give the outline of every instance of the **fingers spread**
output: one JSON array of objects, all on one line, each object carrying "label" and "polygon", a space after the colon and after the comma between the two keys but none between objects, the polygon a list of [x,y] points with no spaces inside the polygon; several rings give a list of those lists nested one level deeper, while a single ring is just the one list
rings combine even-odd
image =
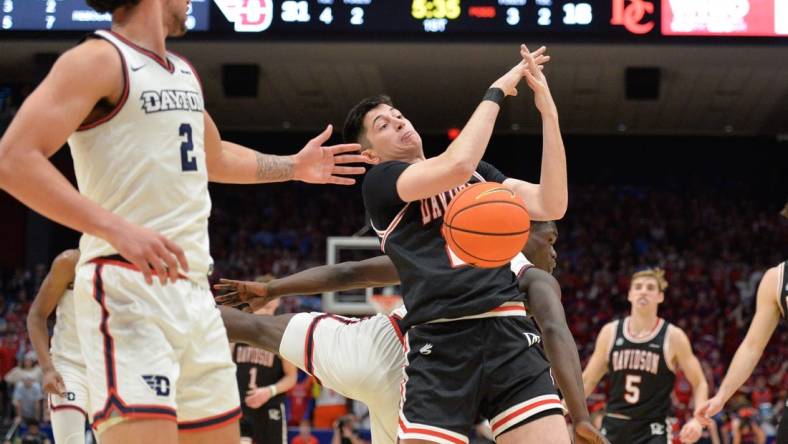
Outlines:
[{"label": "fingers spread", "polygon": [[[352,143],[354,144],[342,144],[330,146],[326,147],[332,155],[334,155],[351,152],[358,152],[361,148],[360,144]],[[362,162],[365,160],[360,159],[355,162]]]},{"label": "fingers spread", "polygon": [[363,167],[345,167],[335,166],[332,170],[332,174],[337,175],[357,175],[364,174],[367,170]]},{"label": "fingers spread", "polygon": [[339,176],[331,176],[329,179],[328,183],[340,185],[351,185],[355,184],[355,179],[341,177]]}]

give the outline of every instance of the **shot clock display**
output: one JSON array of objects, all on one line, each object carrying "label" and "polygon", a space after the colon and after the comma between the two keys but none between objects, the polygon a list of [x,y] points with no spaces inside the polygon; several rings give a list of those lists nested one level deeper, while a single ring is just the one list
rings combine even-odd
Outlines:
[{"label": "shot clock display", "polygon": [[[337,39],[442,40],[457,38],[480,41],[498,38],[520,40],[529,38],[577,40],[619,40],[670,41],[711,36],[716,38],[728,36],[737,38],[770,37],[772,41],[788,36],[788,0],[608,0],[192,0],[187,25],[192,36],[207,38],[231,36],[248,39]],[[96,13],[85,4],[85,0],[0,0],[0,32],[27,31],[82,31],[109,26],[111,15]]]}]

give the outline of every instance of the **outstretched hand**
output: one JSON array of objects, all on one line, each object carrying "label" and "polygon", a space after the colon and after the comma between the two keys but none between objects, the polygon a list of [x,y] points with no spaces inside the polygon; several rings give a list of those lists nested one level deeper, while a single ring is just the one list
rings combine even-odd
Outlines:
[{"label": "outstretched hand", "polygon": [[355,179],[342,176],[349,175],[363,175],[367,169],[361,166],[354,167],[343,165],[359,163],[373,164],[377,162],[358,153],[361,148],[360,144],[342,144],[330,146],[322,146],[332,135],[332,125],[328,125],[324,131],[310,141],[295,155],[294,178],[307,183],[326,184],[351,185],[355,183]]},{"label": "outstretched hand", "polygon": [[220,279],[220,283],[213,286],[214,289],[227,292],[214,298],[218,305],[224,305],[239,308],[240,305],[249,304],[251,311],[255,311],[261,308],[278,297],[269,295],[267,283]]},{"label": "outstretched hand", "polygon": [[[538,50],[532,53],[529,51],[526,45],[521,45],[520,51],[525,63],[526,69],[522,72],[529,87],[534,93],[534,98],[537,109],[542,113],[549,112],[557,112],[546,78],[542,70],[544,62],[540,63],[536,55],[540,51]],[[541,46],[540,50],[546,48]]]}]

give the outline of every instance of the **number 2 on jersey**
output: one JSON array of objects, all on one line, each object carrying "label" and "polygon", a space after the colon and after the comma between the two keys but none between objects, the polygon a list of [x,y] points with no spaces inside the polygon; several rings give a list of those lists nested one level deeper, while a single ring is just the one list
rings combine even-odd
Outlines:
[{"label": "number 2 on jersey", "polygon": [[179,134],[181,137],[185,137],[185,141],[182,142],[180,147],[181,157],[182,171],[197,171],[197,160],[193,150],[194,146],[192,136],[192,126],[184,122],[179,129]]},{"label": "number 2 on jersey", "polygon": [[642,379],[642,377],[638,375],[634,375],[628,374],[625,380],[625,393],[624,398],[627,402],[631,404],[635,404],[639,401],[640,395],[640,389],[638,386]]}]

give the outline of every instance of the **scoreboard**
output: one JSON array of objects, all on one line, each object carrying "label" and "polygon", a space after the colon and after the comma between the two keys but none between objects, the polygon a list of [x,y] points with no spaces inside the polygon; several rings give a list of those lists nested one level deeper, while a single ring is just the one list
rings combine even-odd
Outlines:
[{"label": "scoreboard", "polygon": [[[187,23],[190,35],[204,38],[291,39],[415,39],[422,40],[454,38],[469,40],[504,38],[519,40],[529,37],[541,37],[545,40],[562,39],[578,40],[593,39],[619,40],[623,38],[673,42],[684,37],[734,37],[756,40],[764,37],[771,41],[788,37],[788,0],[192,0]],[[0,36],[17,31],[55,32],[60,31],[83,31],[110,26],[110,14],[98,14],[85,4],[85,0],[0,0]]]}]

